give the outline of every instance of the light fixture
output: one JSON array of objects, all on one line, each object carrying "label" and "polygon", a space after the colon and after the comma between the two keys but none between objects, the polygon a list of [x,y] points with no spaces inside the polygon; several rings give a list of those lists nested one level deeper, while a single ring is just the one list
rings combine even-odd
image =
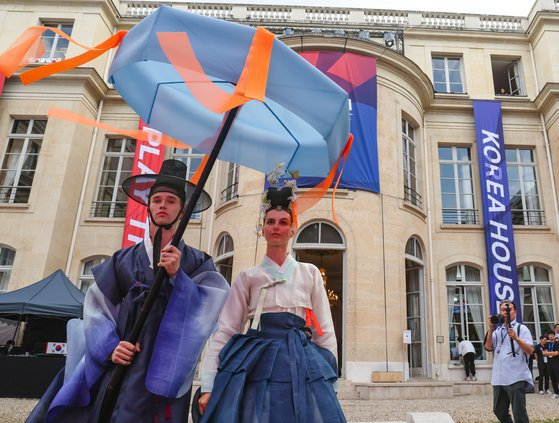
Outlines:
[{"label": "light fixture", "polygon": [[283,34],[285,36],[289,36],[294,35],[295,32],[294,32],[293,28],[289,27],[285,28],[284,27]]},{"label": "light fixture", "polygon": [[396,41],[396,36],[394,32],[385,32],[383,35],[384,42],[386,46],[390,48],[393,47]]},{"label": "light fixture", "polygon": [[358,38],[361,39],[365,40],[369,40],[370,35],[368,31],[364,30],[360,30],[358,34]]}]

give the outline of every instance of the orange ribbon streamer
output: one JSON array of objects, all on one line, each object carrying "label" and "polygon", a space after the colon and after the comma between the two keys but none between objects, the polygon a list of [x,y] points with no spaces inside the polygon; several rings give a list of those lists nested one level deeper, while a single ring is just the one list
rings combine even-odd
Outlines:
[{"label": "orange ribbon streamer", "polygon": [[198,167],[198,168],[190,180],[191,183],[196,184],[197,184],[200,178],[201,174],[207,163],[209,158],[209,155],[205,155],[202,161]]},{"label": "orange ribbon streamer", "polygon": [[336,224],[339,224],[334,208],[334,196],[349,154],[353,141],[353,134],[350,133],[348,140],[340,156],[331,169],[329,174],[319,183],[314,187],[298,196],[298,198],[291,204],[293,225],[298,228],[298,220],[297,215],[313,207],[325,194],[332,184],[337,170],[340,163],[343,158],[343,164],[335,184],[332,195],[332,209],[333,219]]},{"label": "orange ribbon streamer", "polygon": [[233,93],[227,93],[210,80],[197,59],[191,44],[186,33],[164,32],[157,33],[158,40],[169,61],[181,76],[193,95],[204,107],[216,113],[223,113],[247,102],[254,99],[264,101],[271,54],[274,39],[274,35],[263,28],[257,27],[241,74]]},{"label": "orange ribbon streamer", "polygon": [[306,321],[305,325],[310,328],[312,328],[313,323],[315,327],[319,336],[322,336],[324,333],[313,310],[309,308],[305,308],[306,313],[306,317],[305,321]]},{"label": "orange ribbon streamer", "polygon": [[44,51],[44,44],[41,39],[42,34],[46,31],[51,31],[88,51],[80,55],[36,68],[23,73],[20,76],[22,83],[26,85],[37,81],[50,75],[77,67],[94,59],[108,50],[119,45],[127,31],[119,31],[98,45],[92,48],[79,43],[57,28],[53,28],[41,26],[34,26],[26,30],[12,45],[7,51],[0,56],[0,71],[9,77],[19,70],[29,64],[30,59],[40,57]]},{"label": "orange ribbon streamer", "polygon": [[190,148],[190,146],[169,136],[147,127],[146,130],[126,130],[114,127],[88,118],[67,110],[55,108],[50,108],[48,114],[48,118],[57,118],[99,128],[110,132],[120,134],[130,138],[147,141],[148,142],[157,142],[169,146],[179,148]]}]

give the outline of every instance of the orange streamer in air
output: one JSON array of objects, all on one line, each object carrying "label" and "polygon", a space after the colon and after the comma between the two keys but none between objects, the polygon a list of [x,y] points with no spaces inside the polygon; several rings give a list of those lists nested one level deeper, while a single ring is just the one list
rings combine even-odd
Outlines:
[{"label": "orange streamer in air", "polygon": [[200,178],[202,172],[206,165],[208,161],[209,157],[208,155],[205,155],[202,161],[198,167],[198,168],[190,180],[193,184],[197,184]]},{"label": "orange streamer in air", "polygon": [[145,130],[126,130],[118,128],[102,123],[67,110],[55,108],[50,108],[48,114],[48,118],[58,118],[81,124],[95,127],[114,133],[120,134],[130,138],[147,141],[148,142],[157,142],[169,146],[179,148],[189,148],[191,146],[150,128],[145,128]]},{"label": "orange streamer in air", "polygon": [[51,31],[88,51],[75,57],[59,61],[30,70],[21,74],[20,78],[23,84],[30,84],[46,77],[50,75],[74,68],[82,64],[89,62],[102,54],[111,48],[118,46],[128,31],[120,31],[115,34],[93,48],[81,44],[76,41],[59,29],[41,26],[34,26],[26,30],[12,45],[7,51],[0,56],[0,71],[9,77],[22,68],[30,64],[30,59],[41,57],[45,49],[41,37],[45,31]]},{"label": "orange streamer in air", "polygon": [[257,27],[241,74],[233,93],[227,93],[210,80],[197,59],[186,33],[163,32],[157,33],[158,40],[169,61],[181,76],[196,99],[209,110],[218,113],[223,113],[247,102],[254,99],[264,101],[271,53],[274,39],[274,35],[263,28]]},{"label": "orange streamer in air", "polygon": [[297,215],[311,208],[321,199],[332,184],[337,170],[340,163],[343,159],[343,164],[334,187],[332,195],[332,209],[333,219],[336,224],[339,224],[334,208],[334,199],[335,193],[351,148],[353,140],[353,134],[350,135],[344,149],[326,177],[314,187],[298,196],[298,198],[291,204],[293,221],[295,227],[298,227],[298,220]]}]

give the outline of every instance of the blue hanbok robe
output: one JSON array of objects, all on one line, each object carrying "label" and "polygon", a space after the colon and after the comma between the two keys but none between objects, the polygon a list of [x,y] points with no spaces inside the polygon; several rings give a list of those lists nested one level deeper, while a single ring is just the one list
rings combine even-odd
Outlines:
[{"label": "blue hanbok robe", "polygon": [[[206,341],[213,330],[220,311],[227,297],[229,288],[224,278],[217,272],[211,259],[207,254],[181,243],[181,268],[173,279],[165,278],[158,296],[138,340],[142,349],[135,357],[127,372],[110,421],[122,423],[187,422],[190,389],[196,365]],[[144,242],[121,250],[92,270],[96,283],[88,290],[84,306],[85,351],[79,363],[63,382],[63,375],[58,376],[32,413],[26,422],[93,422],[97,420],[106,387],[115,366],[110,360],[111,353],[121,340],[127,338],[137,317],[154,277]]]}]

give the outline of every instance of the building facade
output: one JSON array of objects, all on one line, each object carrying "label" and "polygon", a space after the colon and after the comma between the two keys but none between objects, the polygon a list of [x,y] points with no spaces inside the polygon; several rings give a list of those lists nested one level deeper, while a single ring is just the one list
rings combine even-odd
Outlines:
[{"label": "building facade", "polygon": [[[119,30],[130,28],[162,4],[244,24],[265,26],[295,51],[342,51],[376,58],[377,88],[376,140],[380,192],[340,189],[335,193],[337,224],[333,221],[329,197],[299,216],[299,227],[291,247],[298,259],[316,264],[323,272],[339,342],[341,375],[353,382],[370,382],[371,371],[402,371],[406,379],[418,377],[449,381],[462,379],[462,369],[457,367],[456,337],[469,337],[478,352],[478,377],[488,379],[492,360],[481,347],[490,311],[480,183],[472,99],[501,101],[521,305],[525,323],[536,339],[559,320],[559,239],[558,177],[559,173],[559,11],[555,0],[538,0],[528,17],[488,16],[450,13],[258,5],[96,0],[51,3],[33,0],[24,4],[5,2],[0,7],[0,51],[4,51],[25,28],[35,25],[55,26],[82,44],[95,46]],[[63,108],[120,129],[138,129],[138,117],[106,80],[113,51],[81,67],[24,87],[16,76],[6,79],[0,101],[0,291],[10,291],[26,286],[61,268],[84,291],[92,282],[91,268],[121,246],[126,199],[119,186],[130,171],[136,142],[120,135],[48,117],[49,108]],[[214,205],[191,222],[184,240],[214,256],[217,267],[231,281],[241,269],[260,263],[266,246],[256,232],[264,180],[263,174],[231,163],[219,162],[206,186]],[[33,62],[44,63],[81,53],[80,47],[49,31],[42,37],[48,49]],[[184,159],[193,173],[203,157],[200,151],[166,149],[166,156]],[[403,342],[403,330],[411,330],[411,345]]]}]

